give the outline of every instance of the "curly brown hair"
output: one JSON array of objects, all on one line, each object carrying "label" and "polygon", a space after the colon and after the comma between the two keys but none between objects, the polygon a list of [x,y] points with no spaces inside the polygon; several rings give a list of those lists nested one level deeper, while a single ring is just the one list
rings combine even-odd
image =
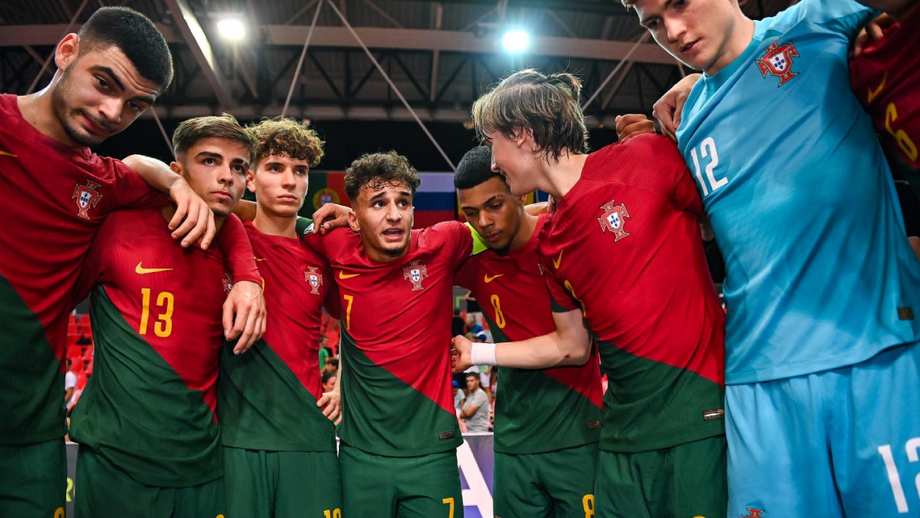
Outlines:
[{"label": "curly brown hair", "polygon": [[479,98],[473,105],[472,114],[475,127],[480,139],[486,140],[485,133],[499,132],[507,138],[512,138],[524,129],[531,129],[538,150],[548,159],[557,160],[564,152],[583,153],[588,151],[588,134],[579,102],[581,82],[576,76],[566,73],[554,74],[547,76],[534,69],[525,69],[517,72],[504,79],[488,93]]},{"label": "curly brown hair", "polygon": [[272,155],[278,155],[285,154],[292,158],[307,161],[310,168],[317,166],[320,162],[324,154],[324,143],[316,132],[300,122],[292,118],[277,117],[269,119],[264,119],[255,124],[247,126],[247,130],[255,139],[258,143],[256,158],[257,162]]},{"label": "curly brown hair", "polygon": [[387,185],[402,183],[406,185],[414,196],[421,182],[416,169],[412,167],[407,158],[392,151],[384,153],[366,154],[354,161],[346,171],[345,178],[345,186],[346,192],[352,202],[356,201],[361,189],[365,185],[374,190],[378,190]]}]

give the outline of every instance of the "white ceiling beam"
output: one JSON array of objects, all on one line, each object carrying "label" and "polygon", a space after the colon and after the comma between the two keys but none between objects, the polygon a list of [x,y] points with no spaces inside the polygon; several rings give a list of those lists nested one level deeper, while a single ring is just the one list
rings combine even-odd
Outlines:
[{"label": "white ceiling beam", "polygon": [[[469,32],[422,29],[403,29],[362,27],[354,30],[371,49],[411,50],[494,54],[505,53],[501,47],[498,34],[490,34],[481,38]],[[590,39],[537,36],[531,42],[530,55],[606,60],[622,60],[635,43],[627,41],[610,41]],[[57,43],[66,25],[6,25],[0,33],[0,46],[53,45]],[[263,25],[258,32],[267,35],[265,45],[301,47],[308,31],[308,26]],[[310,47],[360,48],[346,28],[323,26],[316,27]],[[655,43],[645,43],[639,45],[631,57],[634,62],[673,65],[674,60]],[[157,24],[169,43],[180,41],[169,27]],[[172,3],[181,0],[165,0]]]}]

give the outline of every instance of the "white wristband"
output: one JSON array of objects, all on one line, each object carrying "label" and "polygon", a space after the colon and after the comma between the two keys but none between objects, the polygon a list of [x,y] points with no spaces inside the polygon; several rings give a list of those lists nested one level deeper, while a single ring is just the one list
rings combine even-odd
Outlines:
[{"label": "white wristband", "polygon": [[473,343],[471,350],[471,361],[473,365],[480,365],[497,366],[496,351],[496,344],[492,343]]}]

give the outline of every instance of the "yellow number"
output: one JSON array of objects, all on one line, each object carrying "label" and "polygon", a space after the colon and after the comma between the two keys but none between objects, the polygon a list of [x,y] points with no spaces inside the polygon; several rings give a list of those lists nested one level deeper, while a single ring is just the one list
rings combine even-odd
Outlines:
[{"label": "yellow number", "polygon": [[455,502],[453,497],[449,497],[451,498],[445,498],[442,500],[442,504],[449,505],[449,517],[447,518],[454,518],[454,510]]},{"label": "yellow number", "polygon": [[68,477],[67,478],[66,503],[67,502],[72,502],[72,495],[74,488],[74,481],[72,478]]},{"label": "yellow number", "polygon": [[[157,321],[154,325],[154,332],[158,337],[165,338],[171,335],[172,327],[172,317],[174,310],[174,297],[172,293],[168,292],[161,292],[157,297],[156,306],[164,311],[157,316]],[[146,335],[148,326],[150,309],[151,290],[148,288],[142,288],[142,314],[139,329],[139,334]]]},{"label": "yellow number", "polygon": [[503,329],[505,327],[506,323],[504,316],[501,310],[499,297],[497,294],[493,294],[490,299],[496,314],[496,324],[499,328]]},{"label": "yellow number", "polygon": [[324,510],[324,518],[342,518],[342,514],[340,508],[335,508],[337,509],[329,510]]},{"label": "yellow number", "polygon": [[343,297],[347,302],[346,313],[346,330],[350,331],[350,317],[354,296],[345,294]]},{"label": "yellow number", "polygon": [[140,325],[139,330],[139,334],[144,335],[147,333],[147,327],[149,315],[150,293],[150,288],[142,288],[142,313]]},{"label": "yellow number", "polygon": [[586,307],[583,301],[577,296],[573,287],[569,281],[565,279],[564,285],[569,291],[574,299],[582,306],[583,315],[586,319],[587,314]]},{"label": "yellow number", "polygon": [[585,518],[595,518],[595,499],[593,494],[586,494],[583,498],[583,508],[585,512]]},{"label": "yellow number", "polygon": [[65,511],[63,507],[59,507],[54,511],[54,515],[53,518],[65,518]]},{"label": "yellow number", "polygon": [[888,132],[896,138],[899,146],[908,157],[912,161],[917,159],[918,155],[918,149],[915,144],[903,129],[895,131],[891,128],[891,123],[897,120],[898,116],[896,107],[893,103],[889,103],[886,112],[885,125]]}]

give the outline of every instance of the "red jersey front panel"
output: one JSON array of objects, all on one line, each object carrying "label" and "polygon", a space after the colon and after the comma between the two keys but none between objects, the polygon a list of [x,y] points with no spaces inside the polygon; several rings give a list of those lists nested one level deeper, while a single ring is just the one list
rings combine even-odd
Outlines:
[{"label": "red jersey front panel", "polygon": [[325,236],[306,235],[307,245],[328,259],[339,290],[342,318],[342,394],[345,419],[340,430],[340,438],[349,445],[374,454],[400,457],[424,455],[455,448],[462,442],[453,405],[450,360],[453,277],[460,264],[471,254],[473,241],[469,228],[458,222],[444,222],[429,228],[412,231],[409,251],[402,257],[388,263],[378,263],[367,257],[360,236],[347,229],[339,229]]}]

